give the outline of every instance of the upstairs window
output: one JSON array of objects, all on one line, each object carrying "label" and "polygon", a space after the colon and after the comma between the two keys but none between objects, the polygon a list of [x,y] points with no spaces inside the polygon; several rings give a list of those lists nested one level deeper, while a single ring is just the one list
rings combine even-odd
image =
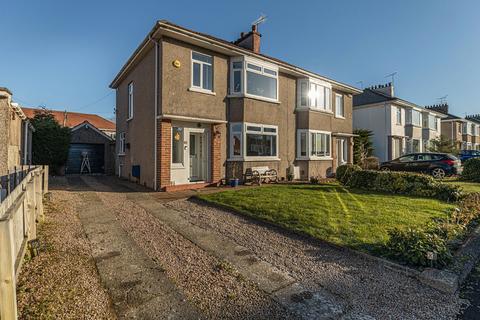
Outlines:
[{"label": "upstairs window", "polygon": [[202,54],[196,52],[192,52],[192,87],[195,88],[208,91],[213,91],[213,58],[210,56]]},{"label": "upstairs window", "polygon": [[130,82],[128,85],[128,115],[127,120],[131,119],[133,118],[134,102],[134,86],[133,82]]},{"label": "upstairs window", "polygon": [[260,61],[242,58],[238,58],[231,62],[231,66],[230,93],[233,95],[242,95],[256,97],[274,101],[278,101],[278,69],[276,66],[264,63]]},{"label": "upstairs window", "polygon": [[407,111],[407,124],[418,126],[422,127],[422,115],[419,111],[411,109]]},{"label": "upstairs window", "polygon": [[335,94],[335,113],[336,117],[344,118],[345,116],[344,104],[344,100],[343,95],[339,94]]},{"label": "upstairs window", "polygon": [[398,125],[402,125],[402,111],[400,107],[396,107],[396,124]]},{"label": "upstairs window", "polygon": [[277,99],[277,71],[266,68],[255,64],[247,63],[247,93],[253,95],[267,98],[272,99]]},{"label": "upstairs window", "polygon": [[331,90],[330,86],[326,83],[319,83],[315,80],[305,79],[301,79],[297,81],[298,93],[299,98],[297,103],[298,103],[300,107],[308,108],[325,111],[332,112],[331,101]]}]

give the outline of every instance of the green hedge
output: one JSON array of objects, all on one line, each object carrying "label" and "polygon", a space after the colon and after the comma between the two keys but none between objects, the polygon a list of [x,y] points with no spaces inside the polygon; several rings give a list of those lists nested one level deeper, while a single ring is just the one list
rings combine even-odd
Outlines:
[{"label": "green hedge", "polygon": [[360,171],[362,170],[360,166],[351,164],[345,164],[347,165],[342,165],[337,168],[336,173],[336,178],[343,184],[344,184],[351,178],[352,172],[356,171]]},{"label": "green hedge", "polygon": [[340,166],[337,170],[337,179],[344,185],[348,187],[374,191],[415,196],[430,197],[445,201],[458,201],[464,196],[459,186],[445,184],[435,180],[430,176],[412,173],[402,172],[388,172],[368,170],[359,170],[351,166]]},{"label": "green hedge", "polygon": [[[423,226],[419,226],[404,230],[396,228],[389,231],[389,239],[386,244],[386,252],[387,256],[399,261],[410,265],[426,267],[427,266],[442,267],[448,264],[451,260],[454,250],[456,250],[458,245],[457,240],[462,240],[477,223],[480,217],[480,193],[470,193],[458,203],[458,207],[450,212],[445,218],[432,221]],[[430,260],[427,258],[429,251],[436,255],[435,260]]]},{"label": "green hedge", "polygon": [[463,181],[464,180],[476,182],[480,182],[480,158],[472,158],[467,160],[464,164],[463,172],[461,177]]},{"label": "green hedge", "polygon": [[[410,265],[426,267],[427,266],[438,267],[442,267],[446,265],[451,261],[452,255],[450,250],[447,245],[447,241],[436,233],[428,230],[424,230],[420,228],[409,228],[405,230],[394,229],[389,232],[390,237],[386,246],[388,251],[388,255],[396,260],[406,263]],[[433,260],[428,260],[428,255],[430,252],[436,255]]]}]

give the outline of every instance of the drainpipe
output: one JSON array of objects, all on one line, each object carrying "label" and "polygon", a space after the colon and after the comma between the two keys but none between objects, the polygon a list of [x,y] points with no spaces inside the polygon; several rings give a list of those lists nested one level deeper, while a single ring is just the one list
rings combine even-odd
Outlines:
[{"label": "drainpipe", "polygon": [[157,184],[157,151],[158,153],[157,146],[157,137],[158,125],[157,121],[158,111],[158,59],[159,55],[158,51],[159,43],[149,35],[149,40],[153,41],[155,45],[155,79],[154,83],[155,87],[154,92],[155,95],[154,100],[154,115],[155,113],[154,120],[154,149],[153,147],[154,153],[154,190],[156,191],[158,187]]},{"label": "drainpipe", "polygon": [[27,121],[25,121],[24,124],[25,127],[24,132],[24,159],[23,164],[26,165],[27,165],[27,161],[28,143],[28,126],[29,122]]}]

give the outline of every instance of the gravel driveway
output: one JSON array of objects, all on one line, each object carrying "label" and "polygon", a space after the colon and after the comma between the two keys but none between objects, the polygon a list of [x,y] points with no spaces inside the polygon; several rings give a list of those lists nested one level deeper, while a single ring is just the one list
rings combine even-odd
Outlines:
[{"label": "gravel driveway", "polygon": [[[455,319],[463,301],[456,295],[447,295],[421,285],[417,280],[387,269],[375,261],[320,241],[290,233],[281,229],[227,211],[214,208],[192,200],[182,199],[165,202],[161,200],[163,207],[194,225],[231,241],[253,252],[255,256],[292,277],[302,286],[314,292],[326,292],[344,305],[347,311],[341,319],[360,319],[352,315],[362,315],[363,319]],[[132,192],[143,194],[140,188],[134,185],[128,192],[121,185],[126,183],[113,178],[97,177],[83,177],[86,184],[101,200],[104,206],[113,212],[124,230],[135,242],[166,274],[192,305],[199,309],[206,318],[215,319],[277,319],[294,317],[283,306],[236,270],[235,266],[210,254],[143,208],[136,198],[127,195]],[[154,193],[149,193],[144,190],[145,196],[156,198]]]},{"label": "gravel driveway", "polygon": [[461,305],[461,301],[457,295],[447,295],[421,285],[417,280],[387,269],[375,262],[352,253],[306,237],[302,237],[230,212],[187,200],[176,200],[165,205],[175,209],[192,223],[225,236],[250,249],[259,257],[291,275],[300,282],[313,290],[322,288],[344,300],[354,313],[369,315],[377,319],[454,319]]}]

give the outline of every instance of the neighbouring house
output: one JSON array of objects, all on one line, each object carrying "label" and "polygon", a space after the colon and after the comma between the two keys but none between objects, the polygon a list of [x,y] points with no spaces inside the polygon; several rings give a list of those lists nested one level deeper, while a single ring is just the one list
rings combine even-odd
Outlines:
[{"label": "neighbouring house", "polygon": [[362,92],[355,88],[261,53],[260,48],[261,36],[256,26],[233,42],[227,41],[182,27],[163,20],[158,21],[109,86],[116,90],[117,130],[117,172],[119,176],[133,180],[156,190],[171,190],[204,186],[218,183],[224,178],[242,178],[247,168],[266,166],[277,171],[280,178],[286,178],[288,170],[298,179],[307,179],[312,176],[324,177],[335,172],[337,165],[352,161],[353,138],[352,129],[352,95]]},{"label": "neighbouring house", "polygon": [[0,87],[0,177],[7,175],[8,172],[18,168],[23,165],[27,165],[31,164],[32,136],[32,132],[34,129],[27,118],[22,108],[16,103],[12,101],[12,93],[6,88]]},{"label": "neighbouring house", "polygon": [[427,108],[439,112],[447,116],[442,119],[441,128],[442,126],[442,135],[455,143],[458,149],[467,150],[480,150],[480,115],[471,115],[464,118],[455,115],[449,112],[449,104],[444,103],[425,107]]},{"label": "neighbouring house", "polygon": [[381,161],[387,161],[397,158],[406,153],[421,152],[427,152],[431,140],[438,139],[441,134],[441,120],[447,116],[433,109],[424,108],[411,102],[396,97],[394,91],[394,87],[392,83],[383,84],[364,89],[363,93],[353,96],[353,125],[355,129],[368,129],[372,131],[373,135],[372,139],[374,150],[374,154]]},{"label": "neighbouring house", "polygon": [[[85,165],[82,173],[95,173],[114,174],[115,160],[115,123],[94,114],[77,113],[73,112],[49,110],[60,125],[71,128],[71,140],[69,149],[69,153],[65,169],[65,173],[70,174],[79,174],[82,168],[82,164],[88,157],[90,172]],[[24,108],[25,115],[30,118],[35,117],[35,113],[44,109]]]}]

